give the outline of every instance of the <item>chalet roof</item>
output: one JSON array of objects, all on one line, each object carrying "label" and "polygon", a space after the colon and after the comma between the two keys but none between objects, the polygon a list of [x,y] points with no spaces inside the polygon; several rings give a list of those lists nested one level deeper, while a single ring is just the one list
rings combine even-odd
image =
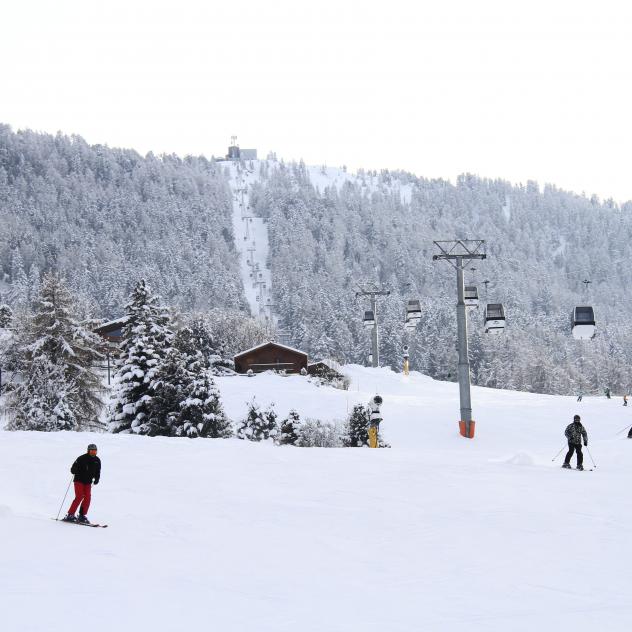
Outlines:
[{"label": "chalet roof", "polygon": [[95,331],[108,330],[113,330],[121,326],[125,325],[129,318],[127,315],[122,317],[109,321],[95,328]]},{"label": "chalet roof", "polygon": [[271,345],[283,349],[288,350],[301,355],[307,357],[308,354],[294,348],[272,341],[267,342],[263,343],[235,355],[233,359],[236,359],[251,352],[262,348]]}]

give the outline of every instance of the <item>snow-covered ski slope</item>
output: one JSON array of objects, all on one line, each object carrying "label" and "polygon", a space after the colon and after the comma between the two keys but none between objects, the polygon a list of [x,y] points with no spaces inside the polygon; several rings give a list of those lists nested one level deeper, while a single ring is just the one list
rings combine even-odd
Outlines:
[{"label": "snow-covered ski slope", "polygon": [[233,198],[233,224],[236,248],[240,257],[240,268],[246,296],[252,315],[264,321],[274,319],[274,312],[272,304],[272,281],[268,261],[269,245],[267,228],[262,218],[254,216],[249,197],[250,185],[258,179],[259,161],[248,161],[244,163],[225,162],[224,167],[228,172]]},{"label": "snow-covered ski slope", "polygon": [[[233,225],[236,249],[240,258],[240,268],[246,296],[252,315],[264,321],[271,321],[276,324],[272,292],[273,280],[268,266],[269,246],[267,225],[262,218],[255,215],[250,203],[250,192],[252,184],[259,180],[261,167],[264,162],[268,170],[279,169],[279,163],[275,160],[262,161],[258,160],[249,160],[242,162],[222,161],[222,167],[227,174],[233,197]],[[393,179],[389,185],[379,182],[379,178],[368,173],[362,174],[348,173],[344,168],[308,166],[307,171],[311,184],[321,192],[328,187],[341,188],[345,182],[351,182],[358,185],[369,194],[380,189],[398,195],[403,203],[410,203],[413,185]]]},{"label": "snow-covered ski slope", "polygon": [[[478,426],[474,441],[457,435],[458,386],[414,374],[407,378],[388,370],[346,367],[354,382],[348,392],[315,386],[300,376],[225,377],[218,381],[228,415],[238,420],[254,395],[263,406],[274,400],[281,416],[294,406],[303,416],[342,419],[355,402],[366,402],[377,389],[384,398],[383,433],[393,449],[306,449],[230,440],[197,440],[66,433],[49,434],[0,432],[0,583],[2,630],[55,632],[78,626],[97,632],[210,630],[273,632],[526,631],[628,631],[632,612],[628,581],[631,561],[632,511],[629,490],[632,479],[632,442],[615,433],[632,421],[632,408],[623,408],[621,399],[557,397],[472,388],[473,407]],[[109,525],[109,529],[84,529],[53,522],[69,479],[68,467],[91,440],[97,442],[104,467],[100,485],[94,488],[91,519]],[[563,430],[578,411],[589,431],[589,448],[599,467],[593,472],[565,471],[550,460],[564,444]]]}]

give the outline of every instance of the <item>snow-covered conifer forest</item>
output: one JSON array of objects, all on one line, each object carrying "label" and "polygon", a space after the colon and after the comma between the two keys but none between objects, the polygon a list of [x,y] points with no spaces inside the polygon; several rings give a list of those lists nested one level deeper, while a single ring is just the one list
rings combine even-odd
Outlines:
[{"label": "snow-covered conifer forest", "polygon": [[[400,370],[402,345],[410,346],[411,368],[443,380],[455,380],[455,280],[450,266],[432,260],[434,239],[485,238],[488,259],[474,263],[466,278],[478,285],[482,302],[502,302],[508,314],[504,336],[485,336],[480,311],[470,314],[470,349],[474,384],[555,394],[630,390],[630,307],[632,202],[621,205],[531,182],[519,185],[462,174],[455,183],[394,171],[348,173],[343,169],[270,159],[229,164],[202,157],[139,155],[135,151],[88,145],[81,137],[52,136],[0,126],[0,303],[19,319],[36,308],[43,274],[49,271],[64,279],[76,302],[76,317],[101,321],[121,316],[138,279],[146,279],[177,319],[197,318],[220,325],[230,319],[246,321],[253,310],[247,294],[249,280],[243,273],[244,246],[235,229],[236,176],[247,191],[248,213],[267,228],[268,250],[265,259],[275,320],[290,344],[317,358],[328,358],[365,364],[371,343],[360,319],[368,304],[355,297],[357,283],[376,281],[389,288],[392,294],[381,302],[381,363]],[[599,333],[590,343],[571,338],[569,320],[573,306],[593,304]],[[420,298],[424,317],[414,332],[406,332],[402,325],[407,299]],[[224,359],[244,348],[218,339]]]}]

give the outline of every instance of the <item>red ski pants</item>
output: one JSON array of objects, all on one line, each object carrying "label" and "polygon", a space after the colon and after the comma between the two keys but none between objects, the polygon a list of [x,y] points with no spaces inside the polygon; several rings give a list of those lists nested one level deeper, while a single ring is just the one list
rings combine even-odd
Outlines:
[{"label": "red ski pants", "polygon": [[74,514],[81,503],[80,514],[87,515],[91,500],[91,484],[86,484],[79,482],[74,482],[75,497],[68,511],[69,514]]}]

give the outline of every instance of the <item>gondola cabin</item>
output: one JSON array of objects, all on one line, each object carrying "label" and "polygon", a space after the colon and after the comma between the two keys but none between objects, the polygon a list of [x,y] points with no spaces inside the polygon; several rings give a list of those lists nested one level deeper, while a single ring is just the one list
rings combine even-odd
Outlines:
[{"label": "gondola cabin", "polygon": [[595,335],[596,331],[594,311],[591,306],[579,306],[574,308],[571,317],[571,329],[573,337],[578,340],[587,340],[592,339]]},{"label": "gondola cabin", "polygon": [[370,328],[372,328],[375,324],[375,320],[374,313],[372,310],[368,310],[364,312],[364,314],[363,323],[365,327]]},{"label": "gondola cabin", "polygon": [[485,333],[497,334],[503,332],[505,328],[505,323],[506,321],[504,309],[502,304],[487,304],[484,315],[484,321]]},{"label": "gondola cabin", "polygon": [[464,288],[464,300],[466,307],[478,308],[479,302],[478,292],[476,286],[466,285]]},{"label": "gondola cabin", "polygon": [[407,328],[414,329],[417,324],[421,319],[421,309],[419,300],[409,300],[407,305],[405,323]]}]

